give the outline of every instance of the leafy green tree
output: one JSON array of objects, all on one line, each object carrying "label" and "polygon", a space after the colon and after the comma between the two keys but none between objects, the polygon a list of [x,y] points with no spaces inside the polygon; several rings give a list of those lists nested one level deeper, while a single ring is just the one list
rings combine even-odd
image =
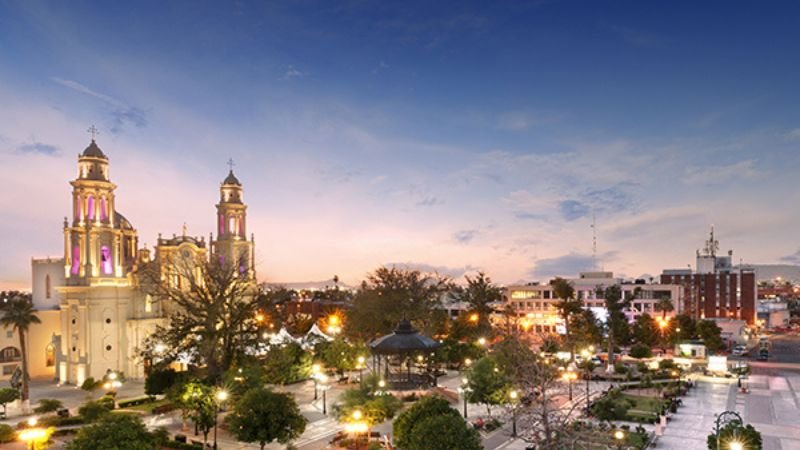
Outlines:
[{"label": "leafy green tree", "polygon": [[491,406],[498,405],[506,403],[507,395],[506,395],[510,388],[510,383],[506,375],[501,372],[495,359],[493,356],[485,356],[476,362],[467,373],[468,382],[468,386],[471,390],[468,395],[468,399],[473,403],[481,403],[486,405],[487,409],[487,414],[491,416]]},{"label": "leafy green tree", "polygon": [[661,333],[654,320],[649,314],[645,313],[637,317],[634,323],[632,331],[634,342],[651,348],[659,341],[660,333]]},{"label": "leafy green tree", "polygon": [[208,438],[208,434],[215,424],[218,406],[214,387],[198,382],[190,382],[183,385],[183,391],[181,397],[181,401],[184,407],[188,408],[188,418],[192,420],[200,431],[203,433],[205,449]]},{"label": "leafy green tree", "polygon": [[[210,380],[217,381],[222,374],[233,365],[247,357],[246,350],[256,344],[261,334],[258,319],[257,287],[251,280],[241,276],[235,262],[221,262],[216,257],[208,261],[200,258],[190,260],[182,259],[173,263],[174,273],[162,277],[161,264],[157,262],[148,263],[141,269],[143,290],[150,293],[170,308],[168,323],[164,326],[158,326],[155,333],[147,340],[142,356],[155,362],[157,368],[165,368],[181,354],[193,355],[195,365],[205,366]],[[159,347],[165,351],[155,351]]]},{"label": "leafy green tree", "polygon": [[698,338],[702,340],[709,351],[717,351],[723,349],[725,345],[721,337],[721,330],[715,322],[710,320],[701,320],[696,323],[695,331]]},{"label": "leafy green tree", "polygon": [[692,317],[687,314],[678,314],[673,322],[675,325],[675,341],[678,342],[692,339],[695,335],[696,321]]},{"label": "leafy green tree", "polygon": [[67,450],[89,450],[104,449],[127,450],[151,450],[155,448],[155,437],[149,433],[141,419],[137,415],[121,414],[108,414],[94,424],[81,428],[74,439],[66,445]]},{"label": "leafy green tree", "polygon": [[502,300],[502,289],[493,283],[491,279],[483,272],[478,272],[477,276],[471,277],[466,274],[465,279],[467,283],[463,288],[456,289],[454,293],[456,299],[469,305],[470,309],[469,314],[475,313],[478,317],[477,323],[471,324],[478,334],[487,335],[492,331],[492,327],[488,317],[494,312],[492,304]]},{"label": "leafy green tree", "polygon": [[348,310],[345,331],[348,335],[365,340],[390,333],[403,318],[410,320],[426,334],[441,328],[441,315],[432,314],[441,302],[441,296],[450,290],[450,283],[448,279],[437,274],[425,274],[417,270],[409,270],[392,267],[381,267],[369,274],[354,297],[352,307]]},{"label": "leafy green tree", "polygon": [[605,396],[595,401],[592,405],[591,410],[594,417],[601,421],[621,420],[625,417],[631,405],[622,399],[619,390],[613,390]]},{"label": "leafy green tree", "polygon": [[62,408],[63,408],[63,404],[60,400],[56,399],[45,399],[47,398],[38,400],[38,404],[33,411],[37,414],[45,414],[50,412],[54,412]]},{"label": "leafy green tree", "polygon": [[381,423],[388,419],[392,418],[402,407],[402,402],[392,395],[383,393],[379,394],[370,386],[366,386],[347,390],[343,392],[339,399],[339,403],[335,406],[335,414],[338,420],[345,422],[349,419],[355,410],[361,411],[364,417],[370,426]]},{"label": "leafy green tree", "polygon": [[27,333],[31,325],[42,323],[36,314],[30,294],[21,294],[11,299],[3,309],[3,315],[0,319],[0,325],[6,328],[10,328],[18,334],[21,354],[22,358],[22,375],[20,395],[20,399],[25,405],[29,400],[29,385],[28,356],[26,340]]},{"label": "leafy green tree", "polygon": [[464,419],[457,415],[447,414],[424,418],[412,430],[409,436],[409,444],[402,450],[482,450],[483,448],[478,432],[466,423]]},{"label": "leafy green tree", "polygon": [[268,352],[265,359],[264,368],[265,372],[264,379],[267,383],[278,384],[287,384],[306,379],[311,375],[312,359],[311,355],[298,344],[294,343],[290,343],[285,345],[273,346]]},{"label": "leafy green tree", "polygon": [[267,381],[266,370],[263,363],[259,361],[251,361],[239,367],[231,367],[223,376],[223,385],[229,387],[234,394],[241,395],[250,389],[259,388],[263,388]]},{"label": "leafy green tree", "polygon": [[721,429],[719,439],[721,445],[718,449],[716,434],[712,433],[707,436],[707,445],[709,450],[726,450],[733,447],[729,446],[733,442],[738,442],[742,444],[742,448],[748,450],[761,450],[763,447],[762,435],[750,424],[744,425],[738,422],[730,422]]},{"label": "leafy green tree", "polygon": [[78,414],[87,422],[93,422],[110,413],[113,408],[113,404],[111,405],[105,402],[97,400],[95,401],[89,401],[78,408]]},{"label": "leafy green tree", "polygon": [[572,339],[571,332],[571,320],[572,316],[579,313],[582,309],[583,304],[581,300],[575,298],[575,290],[571,282],[562,278],[558,277],[550,281],[554,296],[559,299],[556,308],[564,322],[565,330],[565,343],[570,352],[570,360],[574,359],[575,349],[575,344]]},{"label": "leafy green tree", "polygon": [[17,437],[17,433],[15,429],[9,425],[5,424],[0,424],[0,443],[9,443],[15,441]]},{"label": "leafy green tree", "polygon": [[6,416],[7,414],[7,404],[12,402],[18,399],[20,394],[17,389],[9,388],[2,388],[0,391],[0,404],[3,408],[3,415]]},{"label": "leafy green tree", "polygon": [[334,369],[340,374],[349,371],[356,370],[359,355],[366,357],[369,353],[365,345],[352,343],[341,337],[337,337],[332,341],[319,343],[315,348],[317,356],[321,361],[325,367]]},{"label": "leafy green tree", "polygon": [[145,393],[148,395],[158,395],[163,394],[178,381],[180,375],[176,370],[169,368],[164,369],[158,369],[150,371],[145,380]]},{"label": "leafy green tree", "polygon": [[613,364],[614,359],[613,357],[615,345],[624,343],[628,340],[630,331],[624,311],[629,305],[631,299],[624,299],[622,293],[620,286],[615,284],[606,287],[602,292],[608,314],[607,327],[608,353],[608,363],[610,368]]},{"label": "leafy green tree", "polygon": [[574,347],[579,349],[598,344],[602,339],[602,330],[598,320],[592,311],[588,309],[583,309],[574,314],[570,318],[570,330]]},{"label": "leafy green tree", "polygon": [[293,397],[287,394],[273,392],[264,388],[248,390],[235,405],[232,413],[226,417],[230,432],[240,441],[247,442],[258,442],[263,450],[266,444],[276,441],[285,444],[299,437],[305,429],[306,420],[300,411]]},{"label": "leafy green tree", "polygon": [[631,348],[629,355],[633,358],[640,359],[644,358],[648,358],[652,356],[652,351],[650,346],[644,344],[638,343]]},{"label": "leafy green tree", "polygon": [[427,396],[415,403],[412,407],[398,415],[398,416],[393,422],[393,434],[398,448],[403,449],[410,448],[414,428],[421,423],[424,419],[447,415],[453,415],[460,417],[458,412],[452,408],[447,400],[437,396]]},{"label": "leafy green tree", "polygon": [[103,382],[102,380],[96,380],[92,377],[87,377],[81,385],[81,389],[87,393],[87,398],[91,398],[94,392],[102,386]]}]

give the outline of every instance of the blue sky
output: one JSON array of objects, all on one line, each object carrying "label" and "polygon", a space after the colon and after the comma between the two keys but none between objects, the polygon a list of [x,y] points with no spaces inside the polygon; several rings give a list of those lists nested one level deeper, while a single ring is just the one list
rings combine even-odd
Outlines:
[{"label": "blue sky", "polygon": [[455,276],[481,269],[503,283],[573,274],[592,267],[592,215],[597,219],[599,267],[629,276],[659,273],[663,268],[687,266],[713,223],[724,247],[746,262],[795,262],[798,249],[795,176],[800,165],[800,57],[800,6],[792,2],[649,2],[382,2],[360,1],[70,3],[65,2],[0,2],[0,173],[13,192],[1,199],[5,256],[0,263],[0,285],[25,287],[31,256],[59,255],[62,247],[61,220],[70,208],[68,180],[75,176],[76,155],[89,143],[85,129],[93,123],[102,130],[98,142],[111,159],[113,180],[119,185],[117,205],[140,231],[140,241],[152,244],[158,233],[179,232],[184,221],[192,234],[212,231],[217,190],[230,156],[246,189],[250,230],[256,234],[260,278],[271,281],[316,280],[335,275],[354,283],[381,263],[433,268]]}]

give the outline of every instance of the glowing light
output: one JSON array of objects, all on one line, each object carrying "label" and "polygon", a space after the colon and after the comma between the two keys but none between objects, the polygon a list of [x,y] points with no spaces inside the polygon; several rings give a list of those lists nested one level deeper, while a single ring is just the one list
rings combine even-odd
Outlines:
[{"label": "glowing light", "polygon": [[27,429],[20,432],[19,435],[20,440],[27,442],[25,443],[40,441],[45,439],[47,435],[46,431],[44,429],[36,428]]},{"label": "glowing light", "polygon": [[166,350],[166,346],[163,344],[156,344],[154,348],[154,352],[157,354],[161,354],[165,352]]},{"label": "glowing light", "polygon": [[417,357],[417,361],[420,362],[422,362],[424,358],[423,357],[422,355],[418,355]]},{"label": "glowing light", "polygon": [[730,450],[744,450],[744,444],[738,441],[733,441],[729,443],[729,446]]},{"label": "glowing light", "polygon": [[216,393],[216,397],[218,401],[222,402],[226,401],[229,397],[229,393],[225,390],[221,390]]},{"label": "glowing light", "polygon": [[616,430],[613,435],[616,440],[623,440],[625,437],[625,433],[621,430]]},{"label": "glowing light", "polygon": [[265,318],[263,314],[259,313],[255,316],[255,320],[258,322],[262,322],[264,319]]},{"label": "glowing light", "polygon": [[339,320],[338,316],[334,315],[331,315],[329,318],[329,324],[333,326],[338,325],[339,321]]},{"label": "glowing light", "polygon": [[117,379],[117,375],[116,372],[110,372],[107,377],[108,377],[109,380],[113,380],[112,381]]},{"label": "glowing light", "polygon": [[321,371],[321,365],[316,363],[312,365],[312,373],[315,374],[319,374]]},{"label": "glowing light", "polygon": [[486,344],[486,339],[483,337],[482,337],[478,339],[477,343],[481,346],[485,346]]},{"label": "glowing light", "polygon": [[359,420],[361,419],[363,415],[361,411],[359,410],[355,410],[352,414],[352,418],[355,420]]},{"label": "glowing light", "polygon": [[382,380],[379,380],[378,385],[381,389],[382,388],[386,386],[386,382],[385,381],[381,379]]},{"label": "glowing light", "polygon": [[472,313],[469,317],[469,321],[474,322],[478,322],[479,318],[479,315],[476,313]]},{"label": "glowing light", "polygon": [[465,358],[465,361],[464,362],[466,366],[470,366],[472,364],[472,360],[469,358]]},{"label": "glowing light", "polygon": [[512,400],[516,400],[518,396],[518,394],[516,390],[513,390],[509,392],[509,396]]},{"label": "glowing light", "polygon": [[36,417],[32,417],[27,420],[28,427],[34,427],[36,426],[38,422],[38,418]]}]

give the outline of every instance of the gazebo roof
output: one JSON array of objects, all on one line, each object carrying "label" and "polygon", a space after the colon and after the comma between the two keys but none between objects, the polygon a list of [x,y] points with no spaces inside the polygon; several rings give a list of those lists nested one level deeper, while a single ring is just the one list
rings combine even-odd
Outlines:
[{"label": "gazebo roof", "polygon": [[421,334],[414,328],[408,320],[403,319],[393,333],[376,339],[369,344],[369,346],[373,353],[382,354],[401,354],[424,350],[432,350],[436,348],[440,345],[437,341]]}]

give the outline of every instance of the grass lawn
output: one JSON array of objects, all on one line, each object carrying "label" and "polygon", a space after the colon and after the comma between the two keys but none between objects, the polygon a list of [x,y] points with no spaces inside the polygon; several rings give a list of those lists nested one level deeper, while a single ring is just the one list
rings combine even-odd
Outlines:
[{"label": "grass lawn", "polygon": [[657,416],[664,404],[664,400],[656,397],[639,396],[624,394],[623,393],[620,400],[633,402],[633,406],[629,408],[626,415],[631,419],[640,418],[651,419]]}]

